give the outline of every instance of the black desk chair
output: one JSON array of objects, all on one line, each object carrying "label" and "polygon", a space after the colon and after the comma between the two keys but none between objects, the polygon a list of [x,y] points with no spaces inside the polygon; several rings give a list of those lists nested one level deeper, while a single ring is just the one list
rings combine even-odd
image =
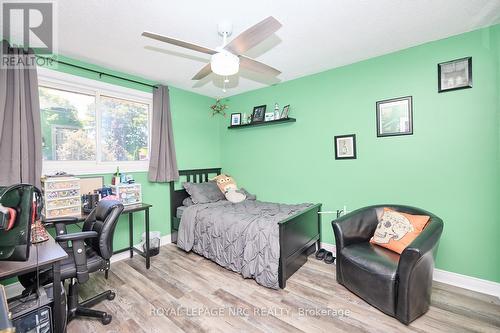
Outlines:
[{"label": "black desk chair", "polygon": [[[336,273],[337,281],[372,305],[388,315],[395,317],[401,322],[407,325],[427,311],[430,303],[434,262],[443,228],[443,223],[441,219],[433,214],[424,210],[408,206],[396,205],[377,205],[359,209],[332,221],[336,242]],[[387,249],[374,245],[369,242],[376,229],[385,206],[396,211],[410,214],[430,216],[430,220],[422,232],[400,255]]]},{"label": "black desk chair", "polygon": [[[113,253],[113,234],[120,215],[124,208],[119,201],[105,200],[99,202],[96,208],[92,211],[84,222],[82,232],[68,233],[65,226],[79,222],[77,218],[59,218],[46,221],[46,225],[55,227],[57,234],[55,239],[68,253],[69,257],[61,263],[61,280],[70,279],[68,295],[68,321],[73,319],[77,316],[81,316],[99,318],[104,325],[110,324],[112,316],[102,311],[94,310],[90,308],[106,298],[110,300],[115,299],[115,293],[109,290],[78,304],[78,286],[89,280],[89,274],[101,270],[107,273],[110,264],[109,260]],[[36,285],[36,277],[31,274],[18,278],[24,287],[28,288]],[[51,271],[47,271],[40,274],[40,284],[51,283]]]}]

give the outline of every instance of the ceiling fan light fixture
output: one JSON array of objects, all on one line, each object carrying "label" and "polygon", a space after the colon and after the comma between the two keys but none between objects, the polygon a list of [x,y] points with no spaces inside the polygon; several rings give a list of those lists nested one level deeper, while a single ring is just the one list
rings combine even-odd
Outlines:
[{"label": "ceiling fan light fixture", "polygon": [[236,74],[239,70],[239,57],[229,52],[225,51],[222,51],[211,56],[211,70],[216,74],[223,76],[228,76]]}]

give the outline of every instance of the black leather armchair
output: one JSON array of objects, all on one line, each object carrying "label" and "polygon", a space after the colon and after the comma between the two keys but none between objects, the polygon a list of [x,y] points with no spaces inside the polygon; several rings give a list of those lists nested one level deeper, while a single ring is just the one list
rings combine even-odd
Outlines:
[{"label": "black leather armchair", "polygon": [[[106,278],[110,265],[110,261],[113,251],[113,239],[114,231],[120,215],[124,208],[120,202],[111,200],[107,201],[100,201],[97,206],[89,215],[84,222],[81,232],[68,233],[66,226],[78,222],[77,218],[58,218],[45,221],[45,225],[56,227],[56,241],[68,252],[68,258],[61,263],[61,280],[70,279],[68,295],[68,321],[78,316],[92,317],[99,318],[103,324],[110,324],[112,316],[102,311],[94,310],[90,308],[106,298],[110,300],[114,299],[115,293],[109,290],[81,303],[78,302],[78,287],[89,279],[89,274],[100,270],[106,272]],[[36,283],[36,276],[27,275],[19,278],[24,287],[30,288]],[[47,271],[40,274],[39,280],[42,285],[51,282],[51,271]]]},{"label": "black leather armchair", "polygon": [[[441,219],[430,212],[409,206],[393,205],[375,205],[354,211],[333,221],[332,225],[336,241],[336,254],[337,258],[336,269],[337,281],[372,305],[388,315],[395,317],[401,322],[407,325],[427,311],[429,307],[435,256],[437,252],[439,240],[443,229],[443,223]],[[384,207],[410,214],[430,216],[430,220],[423,231],[400,255],[382,247],[368,243],[373,235],[383,211]]]}]

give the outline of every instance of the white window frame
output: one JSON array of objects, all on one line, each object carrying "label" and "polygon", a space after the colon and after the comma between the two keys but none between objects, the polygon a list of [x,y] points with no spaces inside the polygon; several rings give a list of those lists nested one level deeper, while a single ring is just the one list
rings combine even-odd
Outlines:
[{"label": "white window frame", "polygon": [[100,154],[101,146],[99,142],[101,126],[101,112],[97,109],[101,95],[143,103],[148,105],[149,112],[148,117],[148,154],[151,150],[152,105],[152,92],[145,92],[102,82],[44,68],[38,66],[38,84],[45,87],[63,90],[95,96],[96,100],[96,161],[48,161],[44,160],[42,164],[42,174],[50,174],[61,171],[73,174],[87,174],[110,173],[115,172],[118,166],[122,172],[143,172],[148,170],[149,166],[149,155],[147,160],[141,161],[118,161],[108,162],[100,161]]}]

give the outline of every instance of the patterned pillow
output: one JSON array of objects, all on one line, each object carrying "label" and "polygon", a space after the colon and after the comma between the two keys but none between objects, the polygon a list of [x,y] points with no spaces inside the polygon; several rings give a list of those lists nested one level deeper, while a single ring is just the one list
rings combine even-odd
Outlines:
[{"label": "patterned pillow", "polygon": [[370,242],[401,254],[404,250],[424,229],[430,218],[429,216],[419,215],[413,215],[395,211],[388,208],[384,208],[384,212],[378,224],[373,237],[371,238]]}]

